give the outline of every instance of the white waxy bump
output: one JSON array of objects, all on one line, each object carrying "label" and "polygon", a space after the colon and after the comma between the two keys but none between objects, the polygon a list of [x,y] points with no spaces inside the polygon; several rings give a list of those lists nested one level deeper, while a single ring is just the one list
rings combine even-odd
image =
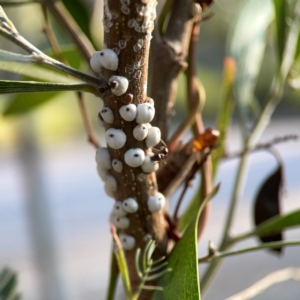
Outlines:
[{"label": "white waxy bump", "polygon": [[159,128],[157,127],[152,127],[148,129],[148,134],[145,141],[148,148],[156,146],[159,143],[161,139],[161,132]]},{"label": "white waxy bump", "polygon": [[124,200],[122,204],[123,205],[123,209],[127,212],[130,213],[135,213],[138,209],[138,204],[136,200],[132,198],[128,198]]},{"label": "white waxy bump", "polygon": [[143,240],[147,243],[152,239],[152,235],[150,234],[146,234],[143,238]]},{"label": "white waxy bump", "polygon": [[124,159],[127,165],[131,167],[137,167],[141,166],[145,158],[145,154],[143,150],[139,148],[132,148],[134,149],[130,149],[125,152]]},{"label": "white waxy bump", "polygon": [[147,124],[140,124],[136,126],[133,130],[133,135],[136,140],[141,141],[145,139],[148,134],[148,128]]},{"label": "white waxy bump", "polygon": [[111,193],[112,195],[115,191],[116,193],[117,187],[117,182],[115,178],[111,175],[108,175],[106,179],[104,187],[106,192],[109,194],[110,191]]},{"label": "white waxy bump", "polygon": [[111,158],[110,154],[108,150],[108,148],[103,147],[98,149],[97,148],[95,159],[98,165],[104,169],[111,169]]},{"label": "white waxy bump", "polygon": [[148,97],[147,97],[145,101],[145,103],[149,103],[154,106],[154,100],[152,98]]},{"label": "white waxy bump", "polygon": [[119,235],[120,241],[124,250],[130,250],[134,248],[136,242],[134,237],[124,234],[121,234]]},{"label": "white waxy bump", "polygon": [[[114,192],[111,190],[109,186],[105,184],[104,187],[105,192],[109,197],[114,198]],[[108,176],[110,176],[109,174]]]},{"label": "white waxy bump", "polygon": [[155,110],[153,105],[149,103],[142,103],[137,106],[137,114],[136,121],[138,124],[142,124],[151,122],[154,117],[155,113]]},{"label": "white waxy bump", "polygon": [[105,68],[110,70],[115,71],[118,69],[119,60],[117,54],[111,49],[104,49],[95,53],[98,53],[98,58],[101,65]]},{"label": "white waxy bump", "polygon": [[127,214],[126,210],[124,209],[121,201],[116,201],[113,207],[113,214],[116,216],[121,217],[125,217]]},{"label": "white waxy bump", "polygon": [[123,105],[119,110],[119,112],[122,118],[126,121],[133,121],[136,117],[137,112],[137,108],[136,105],[132,104],[127,104],[129,105]]},{"label": "white waxy bump", "polygon": [[151,157],[155,154],[151,153],[147,153],[149,154],[146,154],[145,159],[142,165],[141,164],[142,171],[146,173],[150,173],[158,170],[159,166],[160,165],[156,162],[151,160]]},{"label": "white waxy bump", "polygon": [[102,70],[102,66],[99,60],[99,50],[98,52],[94,52],[90,59],[90,65],[93,71],[97,73],[101,73]]},{"label": "white waxy bump", "polygon": [[104,118],[103,120],[102,116],[100,111],[97,116],[97,121],[100,126],[104,127],[105,125]]},{"label": "white waxy bump", "polygon": [[113,111],[108,107],[103,107],[100,113],[103,119],[106,123],[112,124],[114,120],[114,118]]},{"label": "white waxy bump", "polygon": [[162,209],[165,205],[165,199],[164,195],[158,192],[156,192],[156,193],[148,198],[147,204],[149,211],[153,213],[158,211]]},{"label": "white waxy bump", "polygon": [[126,77],[114,75],[109,79],[108,83],[111,88],[112,93],[116,95],[116,96],[120,96],[126,93],[129,83],[128,79]]},{"label": "white waxy bump", "polygon": [[113,159],[112,164],[113,169],[117,172],[120,173],[123,171],[123,164],[120,160],[116,159]]},{"label": "white waxy bump", "polygon": [[125,145],[126,141],[126,135],[123,131],[118,129],[110,128],[105,133],[105,137],[106,141],[109,146],[110,147],[114,149],[119,149],[123,147]]},{"label": "white waxy bump", "polygon": [[120,217],[113,215],[111,218],[111,223],[117,227],[119,229],[125,229],[129,228],[130,224],[130,222],[128,218],[124,217]]},{"label": "white waxy bump", "polygon": [[107,177],[109,174],[108,170],[103,168],[99,165],[97,163],[97,172],[100,178],[104,181],[106,181]]}]

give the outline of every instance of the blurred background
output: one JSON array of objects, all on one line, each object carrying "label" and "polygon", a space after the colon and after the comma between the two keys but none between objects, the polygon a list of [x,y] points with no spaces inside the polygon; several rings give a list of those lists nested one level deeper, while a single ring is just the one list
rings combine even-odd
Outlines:
[{"label": "blurred background", "polygon": [[[43,95],[37,93],[35,101],[43,103],[27,113],[21,115],[8,109],[15,100],[15,95],[0,95],[0,108],[2,113],[0,117],[0,268],[8,266],[17,272],[19,283],[18,288],[24,300],[55,300],[105,299],[109,268],[111,245],[108,222],[108,218],[113,202],[103,191],[103,185],[97,174],[93,147],[88,144],[76,98],[73,92],[65,92],[52,95],[45,99]],[[214,126],[221,93],[222,72],[229,32],[240,6],[239,0],[219,0],[208,10],[215,14],[202,24],[198,48],[198,72],[206,91],[207,99],[203,114],[206,127]],[[223,299],[246,288],[272,271],[291,266],[300,266],[300,247],[290,247],[280,256],[264,251],[226,258],[219,272],[205,296],[206,300]],[[235,233],[241,233],[253,227],[252,217],[253,201],[261,183],[276,168],[276,162],[272,155],[262,151],[251,155],[248,175],[243,196],[234,219]],[[208,239],[219,242],[236,171],[237,160],[223,160],[216,181],[222,183],[220,191],[213,201],[208,225],[199,243],[199,255],[206,255]],[[282,211],[287,212],[300,207],[300,141],[294,141],[276,146],[284,162],[285,181]],[[260,141],[265,142],[287,134],[300,134],[300,109],[299,92],[287,89],[270,125]],[[43,51],[47,51],[49,47],[42,31],[42,16],[39,4],[32,4],[19,7],[9,7],[4,9],[22,35]],[[271,29],[255,94],[261,104],[266,99],[276,66],[276,57]],[[92,16],[90,30],[96,46],[100,49],[102,40],[102,1],[82,1],[86,6],[88,14]],[[256,299],[297,299],[300,291],[299,283],[289,281],[270,288]],[[66,34],[52,21],[53,27],[65,52],[73,65],[85,71],[89,68],[74,49]],[[103,129],[96,125],[96,116],[102,105],[102,101],[90,95],[85,96],[88,112],[103,145]],[[176,114],[174,126],[184,118],[186,111],[184,78],[180,78],[178,97],[174,110]],[[233,120],[227,142],[228,153],[241,149],[241,139],[238,125]],[[0,37],[0,48],[20,53],[18,48]],[[300,238],[300,230],[291,230],[285,234],[286,239]],[[190,200],[197,188],[197,178],[193,187],[189,191],[185,199]],[[1,72],[1,79],[16,79],[12,73]],[[253,238],[236,246],[240,248],[257,242]],[[171,209],[180,193],[176,193],[170,200]],[[122,299],[120,290],[118,299]],[[200,275],[204,267],[200,267]]]}]

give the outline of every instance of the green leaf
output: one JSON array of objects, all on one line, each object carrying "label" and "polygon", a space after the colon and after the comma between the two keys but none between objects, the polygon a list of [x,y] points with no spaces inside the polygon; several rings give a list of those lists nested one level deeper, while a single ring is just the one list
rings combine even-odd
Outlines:
[{"label": "green leaf", "polygon": [[192,219],[195,213],[195,211],[197,211],[199,206],[200,192],[198,188],[198,191],[190,202],[188,206],[183,213],[179,220],[178,227],[179,231],[182,232],[188,225]]},{"label": "green leaf", "polygon": [[168,299],[193,300],[198,300],[201,298],[200,293],[197,256],[197,235],[196,237],[197,223],[195,219],[194,220],[187,229],[181,240],[175,246],[168,259],[168,265],[173,271],[164,275],[157,285],[163,287],[164,291],[156,291],[153,297],[153,300]]},{"label": "green leaf", "polygon": [[41,92],[65,91],[81,91],[92,92],[92,87],[84,83],[54,83],[44,82],[22,81],[18,81],[0,80],[0,94],[15,93]]},{"label": "green leaf", "polygon": [[[77,48],[72,45],[68,45],[68,46],[61,47],[61,53],[63,57],[67,60],[70,66],[76,69],[80,69],[80,67],[83,61],[83,59],[79,52]],[[53,57],[57,60],[57,56],[56,58],[52,49],[48,49],[50,50],[46,50],[45,52],[48,56]]]},{"label": "green leaf", "polygon": [[256,230],[253,233],[259,236],[266,236],[270,234],[270,233],[274,233],[282,231],[282,230],[297,226],[300,226],[300,210],[297,210],[282,216],[277,216],[272,218],[258,226]]},{"label": "green leaf", "polygon": [[280,62],[282,61],[286,38],[286,25],[287,27],[286,21],[287,5],[287,1],[279,0],[272,0],[275,13],[276,34],[277,38],[277,45],[279,58]]},{"label": "green leaf", "polygon": [[90,20],[91,18],[89,14],[86,6],[83,1],[77,0],[62,0],[63,3],[75,21],[84,33],[89,39],[92,43],[92,36],[90,30]]},{"label": "green leaf", "polygon": [[19,74],[27,77],[33,79],[43,81],[50,81],[63,82],[67,83],[68,82],[79,82],[73,80],[75,79],[71,79],[66,76],[60,74],[43,67],[32,64],[26,64],[18,62],[6,61],[2,61],[0,57],[0,70]]},{"label": "green leaf", "polygon": [[264,54],[266,43],[267,31],[268,27],[274,18],[274,12],[271,0],[244,0],[241,10],[237,14],[237,18],[233,26],[230,31],[227,49],[228,56],[232,57],[236,61],[237,75],[234,85],[234,92],[240,115],[244,123],[248,120],[249,104],[254,100],[254,92],[256,85],[257,79],[261,66]]},{"label": "green leaf", "polygon": [[115,255],[113,251],[112,251],[111,255],[110,274],[109,284],[107,294],[106,300],[114,300],[114,298],[117,286],[118,276],[119,278],[119,272],[117,260]]},{"label": "green leaf", "polygon": [[193,300],[193,299],[197,300],[201,299],[200,290],[199,277],[198,273],[197,234],[198,223],[199,217],[205,206],[208,202],[217,192],[219,188],[218,184],[206,199],[202,202],[201,206],[197,208],[183,236],[176,245],[168,258],[168,265],[172,270],[172,272],[165,274],[157,285],[163,287],[164,291],[158,291],[153,295],[153,300],[168,299]]},{"label": "green leaf", "polygon": [[32,110],[37,108],[43,104],[55,99],[59,92],[50,92],[46,93],[33,93],[19,94],[11,100],[5,109],[3,113],[4,116],[11,116],[26,113]]},{"label": "green leaf", "polygon": [[19,297],[15,292],[17,284],[17,275],[10,270],[5,268],[1,271],[0,276],[0,299],[6,300],[7,299],[19,299]]}]

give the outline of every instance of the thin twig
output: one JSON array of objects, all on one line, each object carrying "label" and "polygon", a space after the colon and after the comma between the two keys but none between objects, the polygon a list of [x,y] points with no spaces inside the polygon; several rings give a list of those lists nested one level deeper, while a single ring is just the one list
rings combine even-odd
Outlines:
[{"label": "thin twig", "polygon": [[279,270],[278,270],[269,274],[262,279],[255,283],[253,285],[237,294],[225,299],[226,300],[245,300],[254,298],[256,296],[268,288],[275,284],[289,280],[300,281],[300,268],[295,268],[289,267],[291,268],[287,268]]},{"label": "thin twig", "polygon": [[106,82],[102,79],[97,78],[68,66],[48,56],[44,53],[34,46],[22,36],[19,33],[13,24],[8,18],[0,5],[0,19],[2,23],[0,27],[0,34],[20,47],[32,55],[32,59],[38,64],[43,64],[61,71],[65,73],[81,80],[95,87],[99,91],[99,89],[106,90],[108,86]]},{"label": "thin twig", "polygon": [[223,252],[219,252],[217,251],[211,252],[206,256],[202,257],[198,259],[198,263],[205,263],[210,262],[215,259],[219,259],[219,258],[232,256],[260,250],[265,249],[270,249],[288,246],[296,246],[300,245],[300,240],[293,240],[291,241],[287,241],[273,242],[260,244],[260,245],[232,251]]},{"label": "thin twig", "polygon": [[269,142],[257,144],[254,149],[248,150],[246,149],[242,151],[238,151],[228,154],[226,154],[222,157],[225,159],[229,159],[238,158],[242,156],[244,154],[267,149],[271,148],[275,145],[277,144],[299,139],[299,137],[300,136],[291,134],[284,136],[275,138]]},{"label": "thin twig", "polygon": [[[83,121],[86,132],[88,136],[88,141],[97,149],[101,146],[94,131],[89,117],[87,111],[83,95],[81,92],[77,92],[76,94],[78,101],[79,107]],[[64,62],[67,66],[68,63],[63,56],[57,39],[50,25],[47,14],[47,8],[43,5],[42,4],[43,20],[43,25],[45,34],[50,44],[53,51],[60,61]]]},{"label": "thin twig", "polygon": [[[299,24],[300,14],[300,1],[298,1],[294,13],[294,18],[288,34],[284,52],[284,56],[280,68],[279,73],[277,74],[275,87],[271,96],[267,102],[262,112],[252,130],[250,135],[245,143],[245,148],[249,150],[254,148],[270,120],[274,111],[278,105],[282,97],[288,74],[293,62],[300,28]],[[241,195],[246,175],[247,158],[247,153],[242,155],[236,176],[235,183],[224,228],[222,241],[219,250],[224,251],[234,244],[230,236],[230,231],[237,202]],[[204,292],[208,285],[213,275],[221,263],[221,259],[212,263],[206,270],[201,280],[201,290]]]},{"label": "thin twig", "polygon": [[66,29],[66,30],[79,51],[82,55],[85,60],[89,63],[90,58],[95,51],[94,47],[87,37],[85,35],[61,2],[50,0],[45,0],[45,4],[58,22],[61,24],[62,28]]},{"label": "thin twig", "polygon": [[97,149],[101,146],[100,145],[96,135],[94,131],[89,117],[87,113],[86,107],[84,101],[83,94],[79,92],[77,94],[79,106],[83,121],[88,137],[88,141]]},{"label": "thin twig", "polygon": [[210,147],[203,155],[200,162],[196,162],[193,166],[189,173],[187,175],[185,180],[185,184],[176,206],[173,216],[173,220],[175,224],[176,223],[178,222],[178,214],[180,206],[182,202],[184,196],[191,182],[194,178],[198,170],[202,168],[207,160],[211,152],[214,148],[215,147]]}]

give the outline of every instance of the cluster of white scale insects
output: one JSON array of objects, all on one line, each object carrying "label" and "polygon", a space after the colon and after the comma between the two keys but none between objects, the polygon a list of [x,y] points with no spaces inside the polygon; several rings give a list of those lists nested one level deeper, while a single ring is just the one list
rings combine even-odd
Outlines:
[{"label": "cluster of white scale insects", "polygon": [[[145,173],[147,174],[157,170],[160,167],[156,160],[150,158],[155,155],[152,153],[145,154],[144,150],[137,148],[128,149],[125,153],[123,159],[112,159],[108,148],[102,147],[97,150],[96,154],[97,170],[100,177],[104,182],[104,188],[107,195],[113,198],[118,188],[118,184],[112,172],[122,173],[124,168],[123,162],[131,168],[141,168],[141,174]],[[152,127],[150,123],[153,119],[155,114],[154,102],[151,98],[147,98],[146,102],[138,105],[131,103],[121,106],[118,113],[125,122],[134,122],[138,125],[134,127],[132,135],[137,141],[145,141],[147,148],[155,147],[161,140],[161,133],[158,127]],[[137,213],[139,209],[139,205],[135,198],[128,198],[115,202],[110,218],[110,223],[121,230],[130,228],[130,221],[127,215]],[[100,73],[102,68],[105,68],[114,71],[118,70],[119,61],[118,56],[112,49],[104,49],[94,53],[90,61],[91,67],[95,72]],[[115,128],[108,128],[105,133],[105,137],[107,144],[110,148],[118,150],[124,147],[126,143],[127,137],[123,130]],[[117,96],[125,96],[129,85],[129,82],[126,77],[114,75],[109,79],[108,84],[113,94]],[[147,204],[149,212],[154,213],[160,211],[165,205],[165,198],[163,194],[156,192],[148,198]],[[106,123],[113,124],[115,118],[113,110],[107,106],[104,106],[98,115],[98,122],[102,127]],[[135,246],[135,238],[125,234],[120,234],[120,240],[125,250],[132,250]],[[145,242],[152,238],[150,234],[146,234],[144,238]]]}]

